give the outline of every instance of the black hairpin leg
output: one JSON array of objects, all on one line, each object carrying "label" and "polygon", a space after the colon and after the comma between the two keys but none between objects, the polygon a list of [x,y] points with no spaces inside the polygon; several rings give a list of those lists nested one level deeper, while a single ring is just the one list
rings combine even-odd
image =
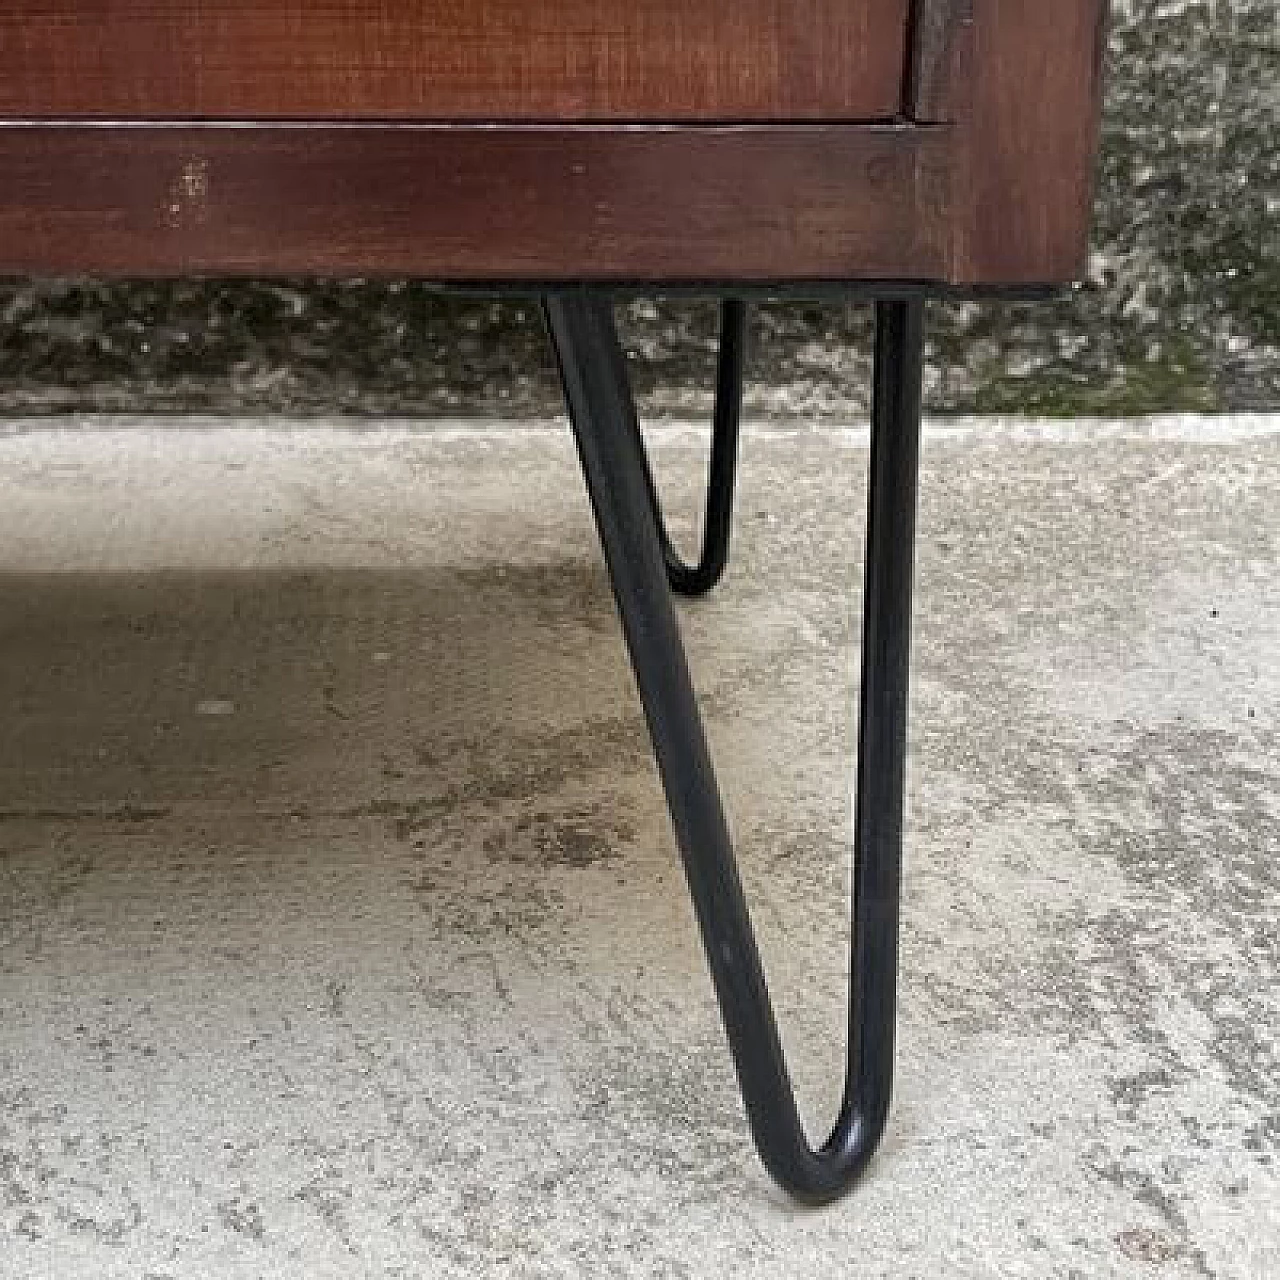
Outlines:
[{"label": "black hairpin leg", "polygon": [[911,590],[920,410],[922,311],[919,301],[878,305],[858,763],[849,1038],[844,1100],[831,1137],[816,1150],[805,1137],[789,1079],[666,578],[661,539],[646,483],[643,449],[608,297],[584,289],[550,296],[545,305],[588,488],[756,1147],[772,1176],[794,1196],[813,1203],[831,1200],[847,1189],[867,1164],[884,1130],[889,1105],[894,1051],[896,973]]},{"label": "black hairpin leg", "polygon": [[644,472],[670,586],[677,594],[689,597],[704,596],[718,584],[727,566],[741,413],[747,311],[745,301],[730,299],[721,303],[721,314],[715,402],[703,539],[699,561],[691,566],[682,560],[668,533],[658,492],[647,457],[643,454]]}]

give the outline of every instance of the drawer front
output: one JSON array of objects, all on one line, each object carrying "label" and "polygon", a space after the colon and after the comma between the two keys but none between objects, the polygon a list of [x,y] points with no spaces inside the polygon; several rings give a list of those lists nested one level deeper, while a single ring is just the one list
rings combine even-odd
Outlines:
[{"label": "drawer front", "polygon": [[404,119],[450,121],[586,121],[883,120],[899,115],[903,104],[910,0],[187,0],[5,0],[0,7],[0,116],[25,118]]}]

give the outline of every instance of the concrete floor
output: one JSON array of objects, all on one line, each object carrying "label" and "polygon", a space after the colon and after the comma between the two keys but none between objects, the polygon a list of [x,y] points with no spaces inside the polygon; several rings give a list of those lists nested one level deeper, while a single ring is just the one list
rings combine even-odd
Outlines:
[{"label": "concrete floor", "polygon": [[[1280,1277],[1280,418],[1118,425],[949,424],[928,433],[923,487],[897,1099],[890,1135],[868,1179],[837,1208],[800,1212],[770,1189],[748,1140],[567,434],[562,427],[450,429],[11,423],[0,448],[0,1276],[138,1280],[273,1277]],[[718,596],[682,610],[797,1080],[816,1130],[830,1113],[841,1067],[851,697],[865,444],[861,432],[759,430],[747,436],[736,560]],[[693,511],[702,452],[695,432],[673,430],[658,451],[674,509]]]}]

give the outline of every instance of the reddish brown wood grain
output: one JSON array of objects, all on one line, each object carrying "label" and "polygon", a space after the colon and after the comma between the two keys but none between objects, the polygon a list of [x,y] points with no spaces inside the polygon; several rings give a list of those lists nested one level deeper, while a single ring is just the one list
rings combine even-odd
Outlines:
[{"label": "reddish brown wood grain", "polygon": [[601,126],[104,127],[44,124],[0,127],[0,272],[153,276],[192,274],[406,275],[439,280],[568,280],[706,281],[945,279],[950,255],[946,214],[948,131],[907,127],[757,126],[642,129]]},{"label": "reddish brown wood grain", "polygon": [[[338,0],[211,0],[185,5],[147,0],[12,0],[0,14],[0,271],[129,275],[200,273],[399,274],[468,281],[904,281],[1013,286],[1060,282],[1077,274],[1087,247],[1105,0],[913,0],[907,58],[907,0],[741,0],[737,5],[671,0],[459,0],[455,5]],[[369,122],[361,117],[389,112],[482,115],[484,123]],[[207,124],[143,118],[161,110],[237,117]],[[897,125],[841,122],[844,110],[913,118]],[[699,118],[729,110],[769,122],[711,125]],[[130,119],[54,122],[72,109]],[[538,124],[499,120],[548,110],[567,118]],[[613,123],[569,122],[596,112],[624,115]],[[323,118],[294,125],[273,117],[296,113]],[[797,120],[809,110],[833,115],[821,124]]]},{"label": "reddish brown wood grain", "polygon": [[955,282],[1008,284],[1067,281],[1081,274],[1087,248],[1092,200],[1094,151],[1098,134],[1107,0],[973,0],[973,19],[957,141],[952,194],[953,251],[951,273]]},{"label": "reddish brown wood grain", "polygon": [[195,118],[357,118],[457,120],[872,120],[893,118],[901,107],[909,0],[455,0],[6,0],[0,7],[0,116]]}]

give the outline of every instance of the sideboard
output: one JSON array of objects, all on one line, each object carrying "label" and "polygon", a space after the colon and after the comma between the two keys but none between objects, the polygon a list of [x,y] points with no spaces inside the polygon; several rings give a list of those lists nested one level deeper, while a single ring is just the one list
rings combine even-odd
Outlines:
[{"label": "sideboard", "polygon": [[[893,1065],[911,592],[926,298],[1030,291],[1075,277],[1086,251],[1098,117],[1105,0],[222,0],[8,0],[0,11],[0,274],[158,277],[182,275],[407,276],[451,286],[513,289],[542,297],[609,572],[756,1145],[771,1175],[800,1200],[826,1202],[847,1189],[868,1163],[886,1125]],[[844,1104],[827,1140],[809,1143],[794,1099],[678,627],[673,595],[700,596],[718,583],[728,559],[747,308],[754,296],[833,292],[866,300],[877,313],[854,842],[849,1040]],[[694,563],[683,562],[666,533],[611,312],[619,292],[699,290],[724,300],[704,546]]]}]

